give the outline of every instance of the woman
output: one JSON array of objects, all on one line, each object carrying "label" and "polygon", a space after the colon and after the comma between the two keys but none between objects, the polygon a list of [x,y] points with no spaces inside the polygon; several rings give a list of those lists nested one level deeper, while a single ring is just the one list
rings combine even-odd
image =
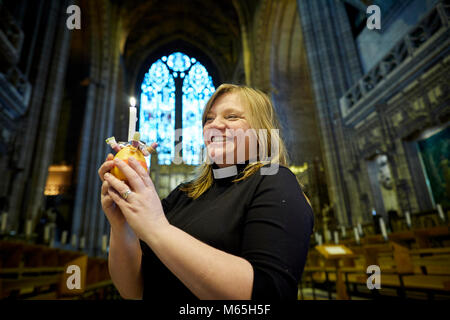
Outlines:
[{"label": "woman", "polygon": [[[298,282],[304,267],[313,226],[313,213],[293,173],[286,166],[286,152],[283,144],[273,129],[277,128],[277,121],[271,102],[265,94],[257,90],[242,86],[223,84],[217,89],[208,102],[203,113],[203,131],[209,160],[202,165],[198,177],[191,182],[180,185],[161,201],[149,176],[139,164],[131,159],[128,166],[124,161],[113,160],[111,153],[99,170],[99,175],[103,182],[101,194],[102,207],[111,225],[109,267],[112,280],[122,296],[128,299],[264,299],[296,299]],[[108,173],[116,165],[127,177],[129,186]],[[251,145],[257,140],[257,155]]]}]

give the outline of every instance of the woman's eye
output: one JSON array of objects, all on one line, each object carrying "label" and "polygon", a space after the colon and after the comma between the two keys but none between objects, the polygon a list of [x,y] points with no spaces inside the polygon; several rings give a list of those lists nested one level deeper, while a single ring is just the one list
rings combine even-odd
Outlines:
[{"label": "woman's eye", "polygon": [[237,116],[233,114],[229,115],[228,114],[227,119],[233,119],[237,118]]},{"label": "woman's eye", "polygon": [[214,119],[211,117],[207,117],[206,120],[206,122],[212,121]]}]

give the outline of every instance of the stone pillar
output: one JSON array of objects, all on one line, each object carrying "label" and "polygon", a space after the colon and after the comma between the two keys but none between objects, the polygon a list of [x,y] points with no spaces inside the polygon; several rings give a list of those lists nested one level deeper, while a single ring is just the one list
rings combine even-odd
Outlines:
[{"label": "stone pillar", "polygon": [[88,177],[90,168],[93,164],[92,157],[92,150],[94,146],[92,143],[92,133],[95,128],[95,118],[97,103],[96,95],[98,94],[98,82],[100,70],[101,57],[99,56],[100,48],[99,40],[101,39],[97,22],[96,15],[95,3],[91,1],[88,5],[88,11],[90,23],[90,54],[91,58],[90,67],[89,84],[87,92],[86,104],[81,136],[80,143],[81,152],[78,160],[77,179],[73,212],[72,217],[72,227],[71,234],[76,235],[78,240],[85,234],[84,229],[84,225],[90,221],[86,221],[87,213],[87,200],[89,189],[89,181]]},{"label": "stone pillar", "polygon": [[69,4],[68,0],[59,2],[57,31],[52,62],[43,108],[39,129],[37,133],[37,147],[33,156],[34,161],[31,180],[27,187],[27,192],[29,196],[29,200],[27,204],[26,218],[36,220],[39,209],[43,205],[45,184],[48,174],[48,168],[51,164],[53,159],[54,143],[56,136],[59,119],[61,104],[64,93],[64,88],[67,65],[69,56],[71,33],[66,27],[65,23],[66,19],[65,10]]},{"label": "stone pillar", "polygon": [[[36,79],[30,79],[33,84],[33,90],[29,110],[18,136],[15,146],[15,151],[12,157],[20,170],[13,182],[10,198],[11,229],[19,232],[20,223],[31,195],[29,190],[34,190],[26,187],[31,179],[33,164],[32,162],[35,158],[35,146],[37,146],[38,136],[38,126],[40,122],[44,96],[46,92],[47,79],[53,57],[52,52],[54,48],[55,35],[57,30],[57,23],[62,20],[65,11],[61,11],[61,3],[52,1],[49,4],[47,13],[41,17],[46,21],[43,31],[43,39],[39,50],[35,49],[33,52],[36,56],[33,58],[35,63],[38,63],[36,75]],[[43,24],[40,20],[39,24]],[[61,30],[60,33],[65,31]]]},{"label": "stone pillar", "polygon": [[344,5],[341,1],[327,0],[298,0],[300,17],[311,73],[318,111],[318,119],[323,141],[323,147],[328,177],[328,181],[331,200],[336,208],[338,218],[341,224],[351,223],[351,199],[345,182],[346,168],[346,148],[339,108],[339,99],[349,87],[359,79],[362,74],[358,56],[351,30],[345,10]]},{"label": "stone pillar", "polygon": [[[84,236],[86,241],[86,251],[92,255],[100,255],[102,234],[107,234],[107,226],[104,214],[101,208],[100,197],[101,183],[97,172],[110,150],[104,139],[113,134],[113,124],[120,58],[119,41],[119,33],[118,12],[112,10],[107,1],[95,3],[90,3],[90,15],[95,16],[96,10],[100,12],[101,20],[93,28],[91,38],[92,45],[91,72],[91,83],[88,90],[87,108],[82,131],[82,146],[84,151],[80,153],[79,166],[79,171],[73,216],[72,233],[79,237]],[[126,137],[118,137],[119,140]]]},{"label": "stone pillar", "polygon": [[86,238],[87,250],[91,255],[96,255],[98,251],[99,240],[101,240],[101,236],[99,236],[99,229],[103,214],[101,209],[100,196],[101,183],[97,171],[106,156],[108,147],[105,142],[108,133],[107,127],[111,128],[109,112],[114,114],[114,110],[108,110],[112,92],[111,88],[112,76],[112,53],[113,49],[111,45],[115,40],[111,37],[115,33],[111,31],[111,13],[105,2],[100,2],[102,16],[101,14],[100,34],[102,34],[100,86],[97,91],[97,108],[95,126],[91,136],[91,145],[95,146],[91,150],[92,161],[90,165],[88,177],[89,181],[85,213],[85,217],[84,234]]},{"label": "stone pillar", "polygon": [[[110,43],[108,55],[109,55],[110,67],[108,86],[104,96],[105,102],[105,123],[104,130],[100,135],[98,140],[101,147],[98,156],[98,166],[103,163],[106,156],[111,150],[109,146],[105,144],[105,138],[116,134],[113,132],[114,124],[114,118],[116,106],[116,95],[114,94],[118,88],[118,82],[120,59],[120,50],[119,33],[121,25],[114,17],[118,17],[118,12],[112,12],[110,22],[110,26],[107,30],[111,30],[109,37],[113,40]],[[109,234],[109,225],[101,207],[100,196],[98,196],[95,209],[97,220],[98,218],[96,233],[94,240],[97,244],[98,251],[95,255],[99,255],[101,251],[102,236],[105,234]],[[94,179],[95,178],[98,184],[97,193],[100,194],[101,184],[96,171]],[[127,127],[128,122],[123,122],[123,126]]]}]

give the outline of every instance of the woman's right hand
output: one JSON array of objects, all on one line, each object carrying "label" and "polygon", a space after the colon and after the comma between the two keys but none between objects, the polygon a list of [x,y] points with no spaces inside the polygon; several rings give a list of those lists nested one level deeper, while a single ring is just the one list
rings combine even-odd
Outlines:
[{"label": "woman's right hand", "polygon": [[111,198],[108,193],[109,184],[104,178],[105,173],[109,172],[114,166],[114,161],[113,163],[114,156],[109,153],[105,161],[101,166],[98,171],[99,176],[102,182],[101,193],[101,204],[104,211],[112,227],[121,227],[126,223],[126,219],[120,209]]}]

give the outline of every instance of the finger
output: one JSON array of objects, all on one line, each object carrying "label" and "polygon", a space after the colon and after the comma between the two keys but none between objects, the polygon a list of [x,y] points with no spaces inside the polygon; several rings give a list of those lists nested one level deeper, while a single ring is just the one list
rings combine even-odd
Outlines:
[{"label": "finger", "polygon": [[[121,198],[123,201],[124,199],[120,196],[123,194],[129,190],[131,190],[130,189],[127,184],[113,176],[112,174],[106,172],[105,176],[105,180],[109,183],[110,187],[109,186],[108,193],[111,188],[112,188],[116,191]],[[133,196],[133,193],[132,193],[128,195],[128,199]]]},{"label": "finger", "polygon": [[131,168],[125,161],[118,159],[114,159],[114,163],[119,169],[124,174],[133,190],[137,191],[141,191],[145,189],[145,185],[142,179],[133,168]]},{"label": "finger", "polygon": [[104,177],[105,173],[109,172],[114,166],[114,163],[111,158],[111,160],[105,161],[101,166],[98,171],[98,174],[102,182],[104,181]]},{"label": "finger", "polygon": [[110,153],[109,153],[105,161],[112,160],[114,159],[114,155]]},{"label": "finger", "polygon": [[103,195],[107,195],[108,188],[110,187],[109,183],[106,181],[104,181],[101,188],[101,194]]},{"label": "finger", "polygon": [[122,211],[122,212],[126,212],[126,209],[129,209],[130,204],[124,199],[123,199],[115,189],[110,187],[109,189],[108,187],[108,194],[114,202],[115,203],[117,204]]},{"label": "finger", "polygon": [[150,178],[148,173],[143,167],[140,162],[139,162],[133,157],[129,157],[128,160],[129,165],[133,168],[142,180],[147,187],[153,187],[153,184]]}]

